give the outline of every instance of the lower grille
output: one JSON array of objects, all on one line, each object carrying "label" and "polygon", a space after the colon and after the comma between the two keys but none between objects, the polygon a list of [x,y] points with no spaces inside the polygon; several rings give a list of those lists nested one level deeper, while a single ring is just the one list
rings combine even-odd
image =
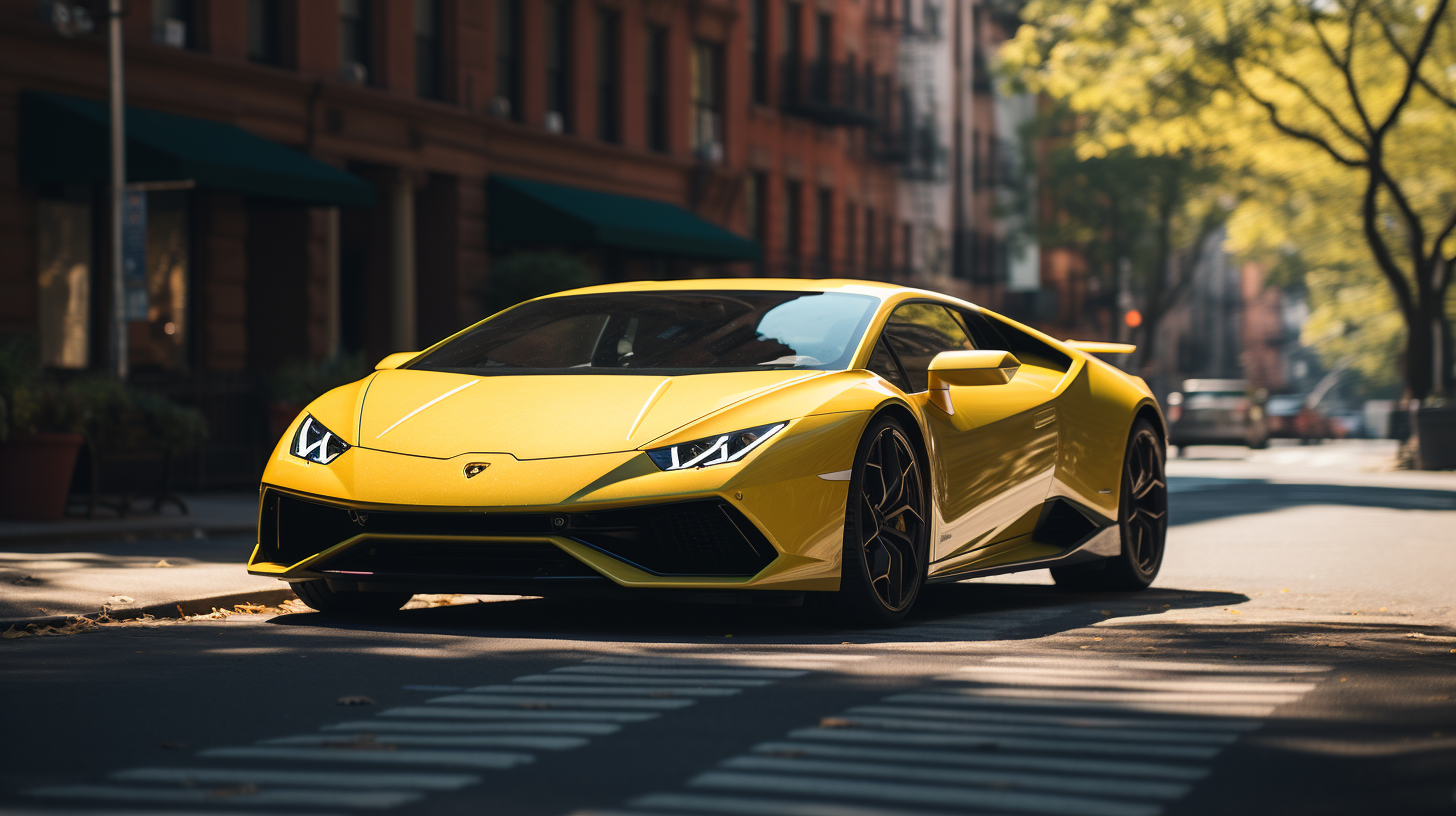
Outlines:
[{"label": "lower grille", "polygon": [[548,543],[447,542],[430,541],[390,540],[361,542],[317,567],[318,571],[337,574],[436,577],[542,578],[597,577],[597,573],[557,547]]},{"label": "lower grille", "polygon": [[[707,500],[583,513],[524,513],[359,511],[265,489],[262,501],[259,532],[260,560],[291,565],[358,535],[401,537],[360,542],[321,567],[327,570],[491,578],[553,577],[597,574],[550,543],[504,543],[440,540],[452,536],[567,537],[651,573],[661,575],[746,577],[758,574],[778,553],[754,524],[725,501]],[[356,559],[370,558],[373,568]]]}]

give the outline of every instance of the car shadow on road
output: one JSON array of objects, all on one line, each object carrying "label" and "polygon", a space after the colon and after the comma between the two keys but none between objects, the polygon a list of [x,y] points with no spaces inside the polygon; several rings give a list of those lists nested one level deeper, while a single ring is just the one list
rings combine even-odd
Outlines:
[{"label": "car shadow on road", "polygon": [[1456,491],[1360,486],[1275,482],[1256,479],[1228,479],[1226,486],[1208,478],[1200,489],[1172,493],[1169,502],[1169,524],[1175,526],[1223,518],[1270,512],[1301,506],[1331,506],[1417,510],[1456,510]]},{"label": "car shadow on road", "polygon": [[910,617],[895,625],[873,628],[845,627],[810,604],[794,607],[671,603],[648,600],[591,601],[527,598],[410,610],[364,618],[305,613],[277,616],[270,622],[280,626],[326,630],[368,631],[564,641],[743,646],[753,644],[839,645],[844,644],[966,642],[1029,639],[1067,631],[1112,618],[1243,603],[1249,598],[1239,593],[1154,588],[1138,594],[1069,593],[1047,584],[941,584],[929,587]]}]

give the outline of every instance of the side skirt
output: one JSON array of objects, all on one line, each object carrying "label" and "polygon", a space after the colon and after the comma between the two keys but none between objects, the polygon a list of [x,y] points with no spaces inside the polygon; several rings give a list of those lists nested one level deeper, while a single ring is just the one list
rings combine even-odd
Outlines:
[{"label": "side skirt", "polygon": [[1027,545],[1048,545],[1060,547],[1061,551],[1037,558],[981,567],[972,564],[929,578],[927,583],[945,583],[980,577],[1089,562],[1118,555],[1121,551],[1121,530],[1117,524],[1106,524],[1105,519],[1062,497],[1044,503],[1036,529],[1027,538]]}]

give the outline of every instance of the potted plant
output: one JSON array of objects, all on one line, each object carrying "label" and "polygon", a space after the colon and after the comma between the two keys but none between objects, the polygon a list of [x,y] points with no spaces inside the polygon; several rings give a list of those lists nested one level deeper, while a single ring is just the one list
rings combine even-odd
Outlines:
[{"label": "potted plant", "polygon": [[3,419],[0,423],[0,518],[55,521],[63,516],[78,453],[85,438],[81,433],[85,418],[72,395],[58,383],[43,377],[36,360],[33,342],[21,337],[0,345],[0,402],[3,406]]}]

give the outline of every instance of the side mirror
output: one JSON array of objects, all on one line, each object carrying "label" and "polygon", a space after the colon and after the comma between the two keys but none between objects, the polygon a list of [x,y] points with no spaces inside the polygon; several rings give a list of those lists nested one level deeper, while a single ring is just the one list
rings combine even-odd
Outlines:
[{"label": "side mirror", "polygon": [[988,350],[942,352],[934,357],[928,366],[929,394],[932,402],[949,414],[954,413],[949,391],[949,386],[969,386],[1002,385],[1010,382],[1020,367],[1019,361],[1011,352]]},{"label": "side mirror", "polygon": [[393,353],[385,357],[375,366],[375,370],[393,370],[419,355],[419,352],[401,352]]}]

